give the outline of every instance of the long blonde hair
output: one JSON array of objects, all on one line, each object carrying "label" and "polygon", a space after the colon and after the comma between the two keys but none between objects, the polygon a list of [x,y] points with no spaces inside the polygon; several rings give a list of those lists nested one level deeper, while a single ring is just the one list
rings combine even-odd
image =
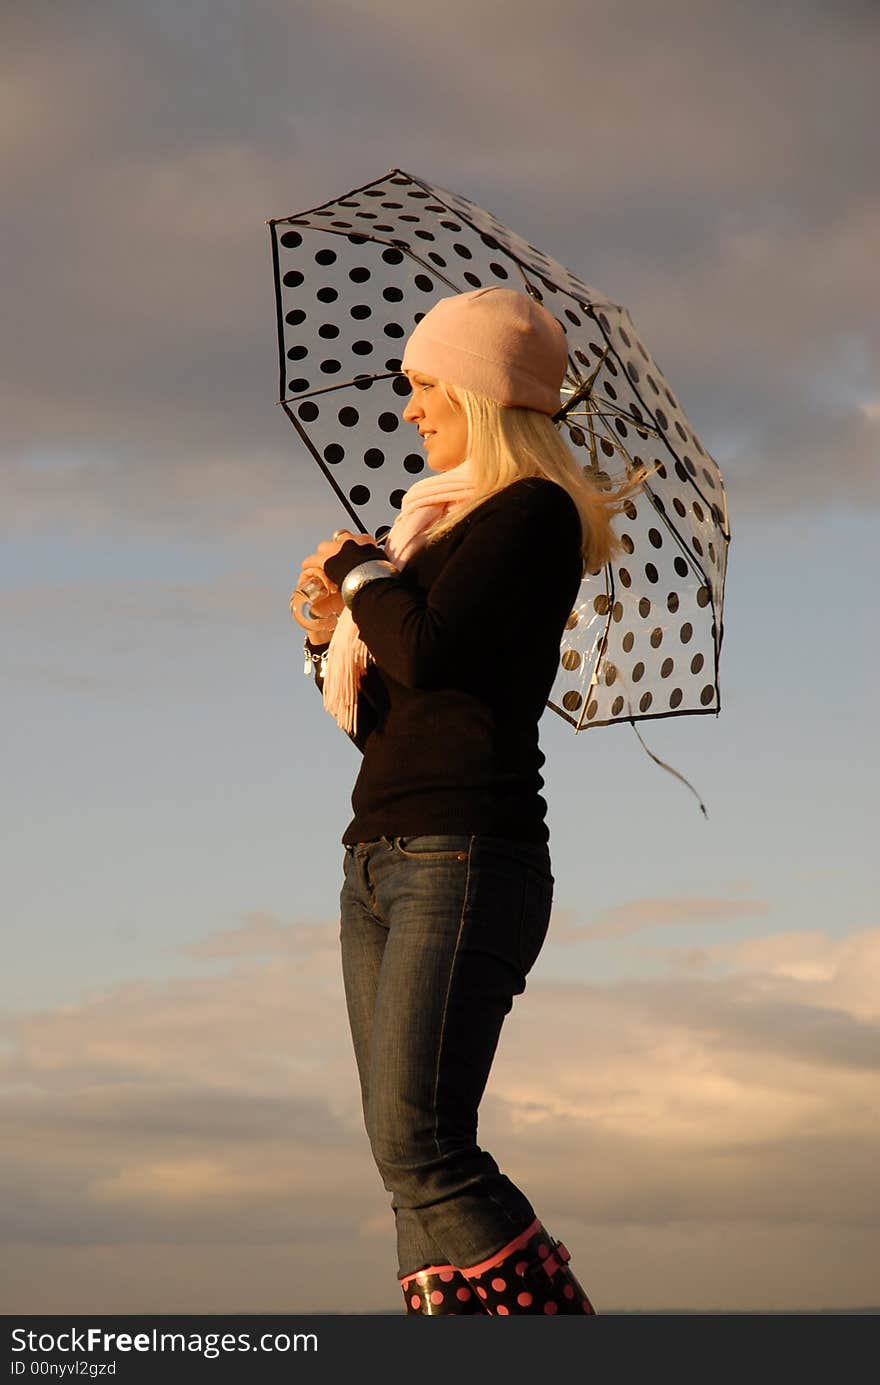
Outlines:
[{"label": "long blonde hair", "polygon": [[436,383],[452,406],[465,409],[468,426],[467,456],[472,460],[477,477],[475,494],[465,503],[454,507],[428,530],[429,543],[440,537],[493,494],[523,477],[540,476],[557,483],[569,493],[580,514],[583,536],[582,552],[587,571],[597,573],[620,552],[623,544],[610,525],[613,518],[624,510],[631,495],[641,488],[650,471],[642,466],[616,485],[603,470],[596,473],[578,463],[549,415],[528,408],[512,407],[440,380]]}]

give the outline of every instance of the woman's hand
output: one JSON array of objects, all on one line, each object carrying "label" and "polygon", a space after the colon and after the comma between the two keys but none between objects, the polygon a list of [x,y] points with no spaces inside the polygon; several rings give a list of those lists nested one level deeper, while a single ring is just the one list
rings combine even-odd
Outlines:
[{"label": "woman's hand", "polygon": [[[344,607],[338,586],[329,578],[324,570],[324,564],[337,554],[345,543],[352,540],[361,545],[375,545],[375,539],[372,535],[354,534],[346,530],[336,530],[331,539],[320,542],[316,550],[303,561],[301,571],[294,591],[291,596],[290,608],[293,618],[307,631],[311,642],[317,644],[328,642],[332,636],[338,617]],[[310,581],[319,583],[325,589],[325,595],[314,596],[310,602],[311,619],[305,619],[301,608],[308,600],[308,593],[303,589]]]}]

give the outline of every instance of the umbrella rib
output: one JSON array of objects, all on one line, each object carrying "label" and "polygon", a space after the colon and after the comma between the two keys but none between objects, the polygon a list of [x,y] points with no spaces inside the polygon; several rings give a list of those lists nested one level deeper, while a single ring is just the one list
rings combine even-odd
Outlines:
[{"label": "umbrella rib", "polygon": [[[608,333],[597,315],[593,315],[597,325],[629,385],[641,405],[654,418],[654,413],[640,391],[627,372],[624,361],[609,339]],[[713,503],[705,494],[695,480],[685,468],[688,482],[698,494],[710,512],[714,513]],[[680,463],[681,459],[669,440],[664,430],[660,429],[658,436],[676,462]],[[729,534],[724,533],[724,537],[729,543]]]},{"label": "umbrella rib", "polygon": [[302,440],[325,476],[346,511],[354,521],[361,533],[367,532],[361,519],[352,508],[347,497],[312,442],[293,412],[287,407],[287,403],[283,401],[285,412]]},{"label": "umbrella rib", "polygon": [[396,371],[356,377],[330,385],[316,388],[302,394],[280,398],[276,403],[283,405],[298,402],[339,390],[361,385],[366,379],[371,383],[382,380],[398,378],[403,372]]},{"label": "umbrella rib", "polygon": [[404,176],[411,177],[402,170],[393,167],[384,174],[368,183],[355,188],[347,192],[340,197],[331,198],[326,202],[282,218],[272,218],[265,224],[270,225],[293,223],[298,219],[315,213],[329,207],[338,205],[344,200],[378,185],[388,178],[397,173],[404,173]]}]

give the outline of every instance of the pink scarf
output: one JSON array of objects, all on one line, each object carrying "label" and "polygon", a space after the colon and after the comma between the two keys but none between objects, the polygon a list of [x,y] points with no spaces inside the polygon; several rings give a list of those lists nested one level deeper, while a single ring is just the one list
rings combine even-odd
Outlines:
[{"label": "pink scarf", "polygon": [[[474,490],[473,469],[469,458],[450,471],[429,475],[414,483],[403,496],[401,512],[390,529],[384,548],[384,557],[402,569],[412,555],[425,545],[425,531],[453,506],[465,502]],[[356,731],[358,689],[372,656],[361,639],[350,610],[344,608],[338,620],[327,651],[323,688],[323,705],[336,719],[339,726],[349,734]]]}]

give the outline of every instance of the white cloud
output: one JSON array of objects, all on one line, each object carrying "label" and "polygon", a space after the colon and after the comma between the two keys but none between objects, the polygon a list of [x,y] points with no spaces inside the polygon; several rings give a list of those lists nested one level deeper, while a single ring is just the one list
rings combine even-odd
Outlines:
[{"label": "white cloud", "polygon": [[[879,1144],[876,1001],[880,934],[875,928],[843,939],[795,933],[709,946],[727,973],[708,981],[674,975],[659,981],[607,985],[531,983],[508,1022],[482,1111],[481,1138],[590,1269],[597,1298],[608,1306],[613,1284],[643,1306],[671,1306],[668,1284],[649,1270],[669,1234],[682,1246],[723,1231],[729,1254],[716,1262],[695,1251],[693,1274],[678,1266],[675,1302],[726,1306],[808,1306],[817,1290],[809,1265],[845,1243],[848,1263],[827,1288],[825,1303],[863,1303],[871,1298],[877,1268],[862,1231],[871,1209]],[[186,952],[230,964],[213,975],[161,984],[126,983],[52,1012],[30,1014],[6,1026],[14,1047],[5,1061],[4,1184],[13,1194],[5,1232],[34,1267],[43,1253],[56,1265],[92,1266],[94,1303],[118,1301],[95,1256],[129,1256],[128,1306],[134,1312],[157,1300],[141,1272],[157,1236],[199,1272],[177,1307],[198,1312],[227,1279],[215,1262],[219,1245],[255,1277],[247,1292],[268,1310],[279,1301],[271,1277],[278,1255],[286,1256],[288,1302],[294,1307],[358,1307],[319,1292],[307,1268],[319,1242],[318,1263],[330,1266],[330,1244],[348,1243],[373,1277],[372,1306],[396,1307],[390,1212],[365,1142],[332,926],[284,924],[271,915],[255,914]],[[53,1288],[15,1290],[15,1309],[71,1311],[82,1295]],[[741,1287],[730,1291],[729,1255],[735,1257]],[[586,1247],[604,1245],[608,1263],[594,1263]],[[773,1226],[771,1255],[756,1255]],[[786,1265],[784,1292],[774,1276]]]}]

